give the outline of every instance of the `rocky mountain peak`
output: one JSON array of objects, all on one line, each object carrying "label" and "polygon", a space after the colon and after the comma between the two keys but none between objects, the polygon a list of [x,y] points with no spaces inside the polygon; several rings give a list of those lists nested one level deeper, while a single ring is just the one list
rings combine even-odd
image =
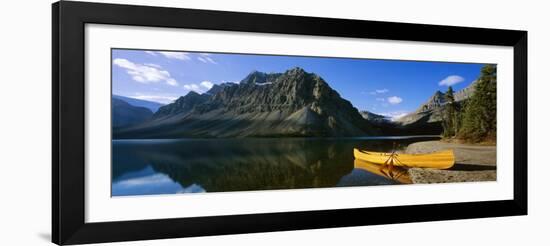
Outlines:
[{"label": "rocky mountain peak", "polygon": [[[446,104],[447,100],[444,93],[438,90],[435,93],[429,100],[420,106],[416,112],[424,112],[433,110],[442,106]],[[477,81],[473,81],[470,85],[463,89],[454,93],[454,101],[459,102],[467,99],[472,96],[475,90],[476,82]]]},{"label": "rocky mountain peak", "polygon": [[184,96],[182,96],[176,100],[185,100],[187,98],[199,97],[200,95],[200,94],[194,91],[189,91],[188,94],[187,94]]},{"label": "rocky mountain peak", "polygon": [[[420,132],[426,133],[431,127],[433,133],[437,133],[441,132],[441,126],[440,122],[442,121],[444,113],[445,105],[447,101],[444,93],[440,91],[436,91],[433,96],[432,96],[414,112],[398,119],[397,122],[404,126],[418,130]],[[459,105],[463,105],[462,103],[474,94],[476,83],[474,80],[470,85],[463,89],[454,93],[454,100]]]},{"label": "rocky mountain peak", "polygon": [[286,75],[300,75],[308,73],[302,68],[300,67],[295,67],[290,69],[285,72]]},{"label": "rocky mountain peak", "polygon": [[362,111],[360,111],[360,113],[364,119],[368,120],[372,122],[379,123],[383,123],[388,121],[389,120],[388,117],[377,114],[364,110]]},{"label": "rocky mountain peak", "polygon": [[436,108],[440,107],[446,103],[445,94],[438,90],[434,94],[428,101],[421,105],[417,111],[418,112],[424,112],[432,110]]},{"label": "rocky mountain peak", "polygon": [[238,85],[238,84],[230,82],[227,82],[219,84],[214,84],[212,88],[210,88],[207,92],[203,93],[210,96],[212,96],[218,93],[224,89],[224,88],[232,86]]},{"label": "rocky mountain peak", "polygon": [[460,101],[465,100],[469,98],[474,94],[476,85],[477,84],[477,80],[473,82],[470,85],[463,89],[459,91],[454,93],[454,98],[456,102]]},{"label": "rocky mountain peak", "polygon": [[297,66],[282,73],[266,73],[255,71],[249,74],[237,85],[214,87],[207,93],[201,95],[189,94],[173,103],[159,109],[157,116],[163,115],[157,120],[144,126],[140,129],[135,128],[129,136],[139,136],[138,132],[150,134],[153,129],[174,129],[169,131],[160,131],[154,136],[159,137],[173,137],[176,132],[182,136],[234,137],[257,136],[357,136],[373,134],[377,131],[359,112],[351,103],[343,98],[334,90],[319,76],[313,73],[309,73]]},{"label": "rocky mountain peak", "polygon": [[154,119],[177,114],[190,112],[196,105],[206,102],[210,96],[205,94],[199,94],[193,91],[189,91],[185,96],[180,97],[172,103],[161,107],[158,110],[153,116]]},{"label": "rocky mountain peak", "polygon": [[261,72],[254,70],[243,79],[240,83],[243,84],[260,84],[272,83],[282,74],[280,73],[267,73]]},{"label": "rocky mountain peak", "polygon": [[325,82],[318,76],[312,73],[308,73],[301,68],[297,67],[288,70],[282,73],[266,73],[254,71],[245,77],[239,85],[223,88],[214,95],[210,101],[205,105],[201,106],[200,110],[204,112],[224,104],[226,108],[237,109],[248,112],[255,111],[262,112],[276,110],[297,110],[315,101],[319,101],[314,107],[318,105],[322,100],[331,100],[327,98],[335,95],[340,98],[338,94]]}]

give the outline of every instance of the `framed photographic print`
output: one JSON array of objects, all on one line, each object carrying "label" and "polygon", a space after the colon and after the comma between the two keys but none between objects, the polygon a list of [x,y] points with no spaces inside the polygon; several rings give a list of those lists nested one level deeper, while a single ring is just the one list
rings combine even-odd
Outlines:
[{"label": "framed photographic print", "polygon": [[230,12],[63,1],[53,4],[53,83],[52,238],[57,245],[336,227],[520,215],[527,213],[527,31],[520,31]]}]

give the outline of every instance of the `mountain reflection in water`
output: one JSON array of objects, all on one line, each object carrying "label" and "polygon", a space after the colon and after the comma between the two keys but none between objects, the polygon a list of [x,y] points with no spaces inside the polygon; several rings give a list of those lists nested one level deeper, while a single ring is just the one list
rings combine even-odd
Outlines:
[{"label": "mountain reflection in water", "polygon": [[159,194],[262,190],[354,186],[386,185],[406,183],[406,176],[395,178],[384,176],[384,172],[380,173],[376,170],[354,163],[353,148],[369,149],[375,151],[391,151],[394,141],[402,148],[413,142],[428,138],[363,138],[258,138],[236,139],[189,139],[167,140],[112,140],[112,196]]}]

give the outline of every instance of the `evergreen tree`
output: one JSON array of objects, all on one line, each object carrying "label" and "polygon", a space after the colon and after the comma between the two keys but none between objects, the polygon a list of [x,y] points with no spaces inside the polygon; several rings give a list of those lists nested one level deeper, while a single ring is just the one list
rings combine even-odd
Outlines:
[{"label": "evergreen tree", "polygon": [[496,74],[497,70],[495,65],[485,65],[481,70],[480,76],[476,84],[475,91],[471,98],[469,99],[465,108],[462,120],[462,125],[459,132],[459,136],[464,139],[474,142],[479,142],[485,140],[496,140]]},{"label": "evergreen tree", "polygon": [[459,110],[454,98],[454,91],[450,85],[444,96],[445,98],[445,108],[443,120],[443,136],[447,138],[455,136],[458,131],[459,127]]}]

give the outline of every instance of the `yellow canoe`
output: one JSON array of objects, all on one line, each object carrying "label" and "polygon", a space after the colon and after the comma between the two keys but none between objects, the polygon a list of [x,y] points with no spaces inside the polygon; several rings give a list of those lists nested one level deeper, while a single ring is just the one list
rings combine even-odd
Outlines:
[{"label": "yellow canoe", "polygon": [[402,168],[398,167],[394,167],[393,169],[388,166],[384,166],[371,163],[358,159],[354,159],[354,168],[362,169],[374,174],[405,184],[411,184],[412,181],[407,171]]},{"label": "yellow canoe", "polygon": [[379,152],[375,152],[359,150],[354,148],[354,157],[358,159],[373,163],[382,165],[387,164],[389,159],[393,157],[392,163],[394,166],[428,168],[443,169],[448,169],[454,165],[455,159],[453,150],[447,150],[426,154],[396,154],[392,157],[392,153]]}]

